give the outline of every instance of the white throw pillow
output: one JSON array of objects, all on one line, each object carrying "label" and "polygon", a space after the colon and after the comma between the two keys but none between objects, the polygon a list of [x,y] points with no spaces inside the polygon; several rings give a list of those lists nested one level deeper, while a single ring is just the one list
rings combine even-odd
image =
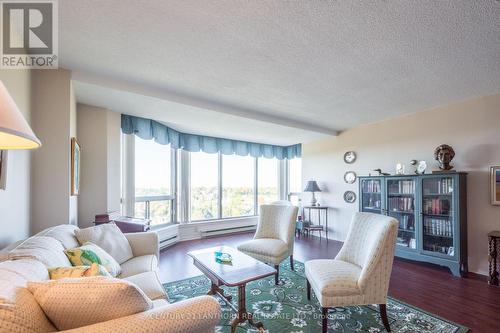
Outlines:
[{"label": "white throw pillow", "polygon": [[76,328],[110,320],[146,311],[153,307],[153,303],[138,287],[131,283],[123,280],[103,277],[88,277],[84,278],[51,280],[42,282],[28,282],[27,286],[46,315],[59,331]]},{"label": "white throw pillow", "polygon": [[128,241],[120,229],[113,223],[109,223],[83,229],[77,230],[75,232],[76,237],[81,245],[87,242],[90,242],[96,244],[108,253],[120,264],[133,258],[132,250]]},{"label": "white throw pillow", "polygon": [[28,259],[30,258],[35,259],[43,263],[47,268],[58,267],[70,267],[71,263],[70,262],[64,253],[64,247],[59,241],[51,237],[39,236],[35,236],[27,239],[9,253],[9,259],[13,260],[22,259]]}]

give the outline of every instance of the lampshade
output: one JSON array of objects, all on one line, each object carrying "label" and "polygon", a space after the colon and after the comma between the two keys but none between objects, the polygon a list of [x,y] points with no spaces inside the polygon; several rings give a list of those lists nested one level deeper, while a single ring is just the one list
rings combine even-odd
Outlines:
[{"label": "lampshade", "polygon": [[41,146],[41,142],[35,135],[20,111],[4,85],[0,80],[0,150],[23,149],[34,149]]},{"label": "lampshade", "polygon": [[321,192],[321,191],[316,181],[308,181],[305,190],[304,188],[304,192]]}]

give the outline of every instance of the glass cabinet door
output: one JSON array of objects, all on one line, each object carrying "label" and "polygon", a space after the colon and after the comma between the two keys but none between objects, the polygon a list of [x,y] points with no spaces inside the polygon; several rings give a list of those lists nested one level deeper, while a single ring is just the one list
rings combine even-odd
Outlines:
[{"label": "glass cabinet door", "polygon": [[361,182],[361,188],[362,192],[361,199],[362,197],[361,207],[362,212],[368,212],[382,214],[382,179],[363,179]]},{"label": "glass cabinet door", "polygon": [[404,179],[398,178],[393,179],[387,179],[387,214],[399,221],[397,241],[397,245],[403,247],[411,249],[416,249],[416,240],[415,197],[416,183],[415,179],[408,178]]},{"label": "glass cabinet door", "polygon": [[454,212],[453,202],[454,178],[444,176],[442,177],[431,177],[422,179],[422,239],[423,250],[444,256],[448,256],[452,257],[455,255],[454,242]]}]

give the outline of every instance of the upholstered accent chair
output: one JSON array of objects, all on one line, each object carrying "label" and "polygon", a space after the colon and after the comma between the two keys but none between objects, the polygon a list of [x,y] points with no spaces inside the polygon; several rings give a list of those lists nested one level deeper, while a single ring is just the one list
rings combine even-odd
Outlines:
[{"label": "upholstered accent chair", "polygon": [[312,288],[322,308],[322,320],[323,332],[327,332],[327,317],[329,308],[355,305],[378,304],[382,321],[386,330],[391,332],[386,310],[387,296],[394,255],[398,223],[394,218],[382,215],[369,213],[355,213],[347,238],[342,248],[335,259],[323,259],[307,261],[305,265],[305,271],[307,282],[307,296],[310,301]]},{"label": "upholstered accent chair", "polygon": [[299,209],[288,202],[279,201],[269,205],[261,205],[260,210],[259,221],[256,232],[253,239],[243,243],[238,246],[238,250],[262,262],[273,265],[277,272],[275,276],[275,283],[278,284],[279,278],[279,264],[284,260],[289,257],[292,270],[294,269],[293,258],[293,254],[296,220]]}]

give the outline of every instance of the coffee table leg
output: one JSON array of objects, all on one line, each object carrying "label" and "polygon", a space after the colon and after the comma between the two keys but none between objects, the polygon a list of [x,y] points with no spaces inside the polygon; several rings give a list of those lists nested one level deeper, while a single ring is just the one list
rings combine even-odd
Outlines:
[{"label": "coffee table leg", "polygon": [[238,288],[238,311],[235,317],[231,323],[231,333],[234,333],[238,324],[244,322],[248,320],[249,324],[256,327],[260,331],[264,332],[264,327],[261,321],[255,322],[253,320],[253,315],[247,312],[246,308],[245,285],[239,285]]},{"label": "coffee table leg", "polygon": [[229,302],[232,300],[232,296],[230,295],[226,295],[224,294],[224,290],[212,282],[211,285],[211,287],[207,294],[208,295],[219,295],[225,300]]}]

